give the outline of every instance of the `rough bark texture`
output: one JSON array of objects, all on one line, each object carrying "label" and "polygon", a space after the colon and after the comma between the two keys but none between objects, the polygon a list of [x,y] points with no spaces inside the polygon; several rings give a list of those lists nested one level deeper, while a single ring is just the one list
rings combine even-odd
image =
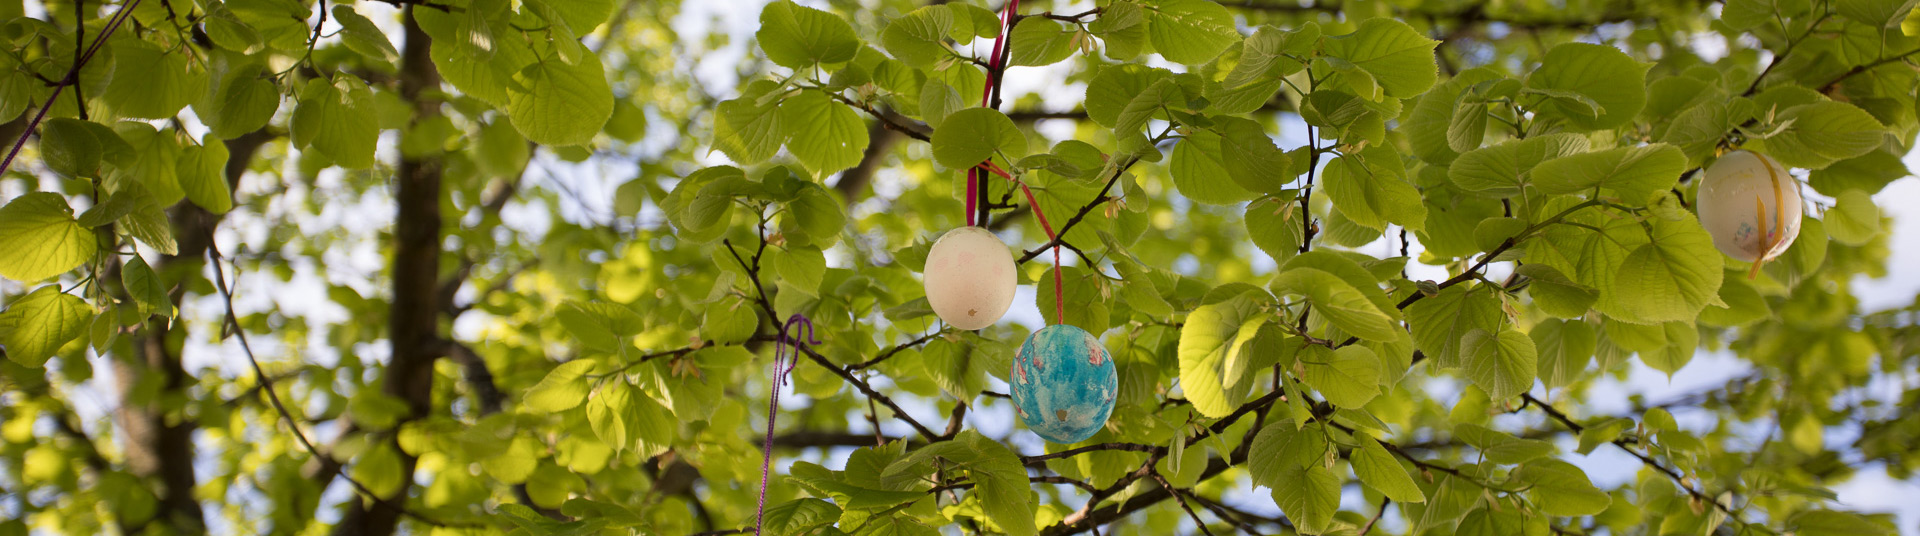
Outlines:
[{"label": "rough bark texture", "polygon": [[[389,320],[390,360],[383,375],[382,391],[406,402],[410,410],[408,419],[423,417],[431,413],[435,360],[441,353],[438,299],[442,231],[441,202],[441,167],[437,158],[402,158],[394,181],[397,211],[392,262],[392,292]],[[404,17],[405,41],[400,78],[400,96],[413,105],[413,122],[438,115],[441,103],[431,95],[440,85],[439,75],[429,56],[430,39],[419,27],[409,6]],[[360,500],[352,501],[333,534],[386,536],[394,533],[411,486],[417,460],[398,447],[396,434],[386,434],[385,444],[399,455],[403,477],[400,489],[376,503]]]},{"label": "rough bark texture", "polygon": [[[117,390],[123,403],[114,413],[123,433],[119,436],[131,472],[153,483],[153,490],[160,504],[154,520],[119,520],[129,528],[159,523],[178,533],[204,533],[205,522],[201,506],[193,495],[196,484],[193,437],[198,424],[184,412],[194,378],[183,369],[181,357],[181,337],[173,336],[171,319],[151,319],[130,343],[131,354],[118,357],[113,362]],[[178,247],[177,255],[162,255],[154,265],[155,270],[173,284],[170,298],[177,310],[184,296],[183,285],[177,285],[178,278],[203,262],[212,231],[223,217],[183,201],[169,212]],[[259,147],[274,136],[263,131],[248,134],[226,142],[230,158],[224,172],[230,188],[236,185]],[[157,382],[158,386],[142,386],[143,382]]]}]

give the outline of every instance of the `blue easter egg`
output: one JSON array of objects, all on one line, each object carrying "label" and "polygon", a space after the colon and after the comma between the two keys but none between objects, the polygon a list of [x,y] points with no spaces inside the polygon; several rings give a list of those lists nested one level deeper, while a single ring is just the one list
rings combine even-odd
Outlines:
[{"label": "blue easter egg", "polygon": [[1028,428],[1050,442],[1067,444],[1083,441],[1099,431],[1110,416],[1117,394],[1117,373],[1110,355],[1095,337],[1083,329],[1069,325],[1052,325],[1035,332],[1029,336],[1018,352],[1013,366],[1011,392],[1016,411]]}]

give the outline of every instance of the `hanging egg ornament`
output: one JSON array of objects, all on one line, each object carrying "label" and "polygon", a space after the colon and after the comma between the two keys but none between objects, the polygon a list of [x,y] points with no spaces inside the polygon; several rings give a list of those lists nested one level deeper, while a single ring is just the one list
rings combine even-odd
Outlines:
[{"label": "hanging egg ornament", "polygon": [[968,226],[949,231],[934,243],[926,260],[924,274],[925,293],[932,310],[947,324],[963,330],[975,330],[987,327],[998,321],[1011,306],[1017,284],[1016,270],[1011,253],[1005,243],[989,231],[980,227]]},{"label": "hanging egg ornament", "polygon": [[1012,369],[1011,396],[1017,413],[1028,428],[1050,442],[1068,444],[1083,441],[1099,431],[1110,416],[1117,394],[1117,372],[1110,355],[1095,337],[1081,328],[1065,324],[1048,326],[1031,334],[1019,350]]},{"label": "hanging egg ornament", "polygon": [[1797,238],[1803,214],[1802,199],[1798,183],[1781,164],[1765,155],[1742,150],[1721,155],[1706,171],[1698,192],[1697,211],[1701,223],[1713,238],[1716,248],[1737,260],[1755,263],[1756,273],[1759,264],[1782,255]]}]

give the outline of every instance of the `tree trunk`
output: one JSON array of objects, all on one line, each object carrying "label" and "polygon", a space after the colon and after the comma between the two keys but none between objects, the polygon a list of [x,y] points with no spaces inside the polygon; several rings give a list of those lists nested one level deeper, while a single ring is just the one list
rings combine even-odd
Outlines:
[{"label": "tree trunk", "polygon": [[[389,329],[391,358],[384,372],[382,390],[406,402],[411,420],[431,413],[435,359],[442,353],[438,328],[440,311],[437,305],[441,249],[441,172],[439,159],[402,157],[395,182],[397,213],[395,230]],[[440,102],[429,95],[440,86],[440,78],[429,56],[430,39],[419,27],[409,6],[404,16],[405,41],[400,78],[401,97],[413,105],[414,121],[439,115]],[[395,451],[401,462],[402,482],[400,490],[372,505],[363,500],[352,501],[340,523],[335,527],[334,534],[385,536],[394,532],[408,494],[417,460],[398,446],[397,434],[386,434],[384,444]]]}]

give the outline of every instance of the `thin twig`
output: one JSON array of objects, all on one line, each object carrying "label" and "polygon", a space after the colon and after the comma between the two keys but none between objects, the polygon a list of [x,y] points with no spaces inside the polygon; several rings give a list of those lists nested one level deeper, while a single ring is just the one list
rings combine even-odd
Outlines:
[{"label": "thin twig", "polygon": [[[223,324],[237,338],[258,382],[274,408],[301,445],[316,459],[331,460],[330,456],[321,453],[300,428],[297,420],[287,408],[276,392],[273,378],[265,373],[250,345],[246,332],[239,323],[234,309],[232,295],[224,273],[223,258],[209,228],[208,250],[209,261],[216,273],[215,282],[226,310]],[[381,497],[364,484],[344,471],[340,471],[338,476],[346,481],[362,496],[380,506],[393,509],[403,515],[431,525],[444,527],[469,526],[464,524],[451,524],[422,515],[396,503],[394,499]]]}]

